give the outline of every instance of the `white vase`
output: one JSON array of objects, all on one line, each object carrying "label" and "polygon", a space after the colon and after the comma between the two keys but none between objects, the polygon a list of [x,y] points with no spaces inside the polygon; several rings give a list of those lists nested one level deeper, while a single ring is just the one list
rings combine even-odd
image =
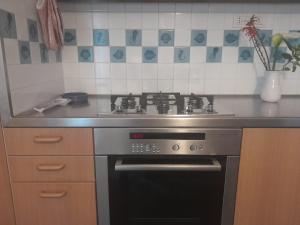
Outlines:
[{"label": "white vase", "polygon": [[283,71],[265,71],[265,79],[264,83],[262,87],[261,95],[261,99],[267,102],[278,102],[281,98],[281,87],[280,82],[281,76],[283,73]]}]

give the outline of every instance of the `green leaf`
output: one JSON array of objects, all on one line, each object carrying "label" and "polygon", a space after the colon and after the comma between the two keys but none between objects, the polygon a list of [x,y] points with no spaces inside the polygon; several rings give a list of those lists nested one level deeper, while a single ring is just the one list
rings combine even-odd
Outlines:
[{"label": "green leaf", "polygon": [[286,71],[290,71],[290,68],[286,67],[284,67],[283,70]]},{"label": "green leaf", "polygon": [[295,72],[297,68],[298,67],[294,64],[293,63],[292,72]]},{"label": "green leaf", "polygon": [[293,56],[288,53],[282,53],[282,56],[283,58],[288,60],[291,61],[293,57],[291,57]]},{"label": "green leaf", "polygon": [[293,49],[293,47],[285,38],[283,39],[290,51],[294,50]]}]

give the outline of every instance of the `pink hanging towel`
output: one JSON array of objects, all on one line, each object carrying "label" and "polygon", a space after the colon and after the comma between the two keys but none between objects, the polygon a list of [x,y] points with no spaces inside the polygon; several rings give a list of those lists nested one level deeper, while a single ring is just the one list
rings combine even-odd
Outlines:
[{"label": "pink hanging towel", "polygon": [[56,0],[38,0],[36,6],[41,26],[42,33],[44,42],[48,49],[57,50],[61,49],[63,45],[63,26],[61,14],[58,8]]}]

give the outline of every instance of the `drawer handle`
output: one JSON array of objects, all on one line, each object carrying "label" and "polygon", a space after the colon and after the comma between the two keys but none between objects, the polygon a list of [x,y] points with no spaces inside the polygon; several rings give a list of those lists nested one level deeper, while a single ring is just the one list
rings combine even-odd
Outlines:
[{"label": "drawer handle", "polygon": [[62,197],[66,196],[67,192],[66,191],[62,192],[46,192],[42,191],[40,194],[40,197],[43,198],[64,198]]},{"label": "drawer handle", "polygon": [[35,168],[39,171],[59,171],[65,168],[65,164],[58,164],[56,165],[39,165]]},{"label": "drawer handle", "polygon": [[63,139],[63,137],[61,136],[46,137],[44,136],[38,136],[34,137],[34,142],[36,143],[45,144],[58,143],[62,141]]}]

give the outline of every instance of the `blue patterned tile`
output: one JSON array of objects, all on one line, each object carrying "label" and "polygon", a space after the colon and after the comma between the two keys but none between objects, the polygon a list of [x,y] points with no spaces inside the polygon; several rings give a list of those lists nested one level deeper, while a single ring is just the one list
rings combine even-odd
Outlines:
[{"label": "blue patterned tile", "polygon": [[157,63],[158,58],[157,56],[158,52],[158,48],[156,47],[143,47],[143,52],[142,50],[143,58],[143,63]]},{"label": "blue patterned tile", "polygon": [[109,44],[109,33],[107,29],[94,29],[93,32],[93,42],[95,46],[108,46]]},{"label": "blue patterned tile", "polygon": [[192,30],[191,33],[191,45],[194,46],[206,46],[207,42],[207,31],[205,30]]},{"label": "blue patterned tile", "polygon": [[38,39],[38,28],[37,21],[36,21],[29,19],[27,21],[28,28],[29,38],[30,43],[31,42],[36,42],[40,41]]},{"label": "blue patterned tile", "polygon": [[258,33],[259,37],[266,47],[267,46],[271,46],[272,39],[272,35],[273,31],[271,30],[259,30]]},{"label": "blue patterned tile", "polygon": [[[299,46],[300,44],[300,38],[296,38],[294,39],[290,39],[288,40],[289,44],[293,46],[294,47]],[[288,31],[291,32],[300,33],[300,30],[292,30]]]},{"label": "blue patterned tile", "polygon": [[126,45],[129,46],[141,46],[142,40],[142,34],[141,30],[136,30],[136,29],[134,30],[126,30]]},{"label": "blue patterned tile", "polygon": [[285,61],[286,60],[282,57],[282,53],[286,53],[287,52],[287,48],[285,47],[279,47],[275,52],[275,48],[272,48],[271,51],[271,60],[273,63],[274,57],[275,57],[277,61],[277,63],[284,63]]},{"label": "blue patterned tile", "polygon": [[15,15],[6,11],[0,9],[0,36],[6,38],[11,38],[15,39],[17,38],[17,34],[16,25]]},{"label": "blue patterned tile", "polygon": [[189,63],[190,61],[190,48],[188,47],[176,47],[174,50],[174,62],[177,63]]},{"label": "blue patterned tile", "polygon": [[207,53],[206,62],[209,63],[220,63],[222,60],[222,47],[208,47],[207,49]]},{"label": "blue patterned tile", "polygon": [[174,46],[174,30],[167,30],[161,29],[163,30],[159,30],[159,46]]},{"label": "blue patterned tile", "polygon": [[20,61],[21,64],[31,64],[31,55],[30,46],[28,41],[19,41],[18,43],[19,47],[19,51]]},{"label": "blue patterned tile", "polygon": [[114,63],[122,63],[126,62],[126,48],[124,47],[111,47],[110,50],[110,54],[111,62]]},{"label": "blue patterned tile", "polygon": [[48,50],[45,44],[41,43],[40,45],[40,49],[41,63],[49,63],[49,55]]},{"label": "blue patterned tile", "polygon": [[78,49],[78,61],[82,63],[90,63],[94,62],[94,58],[93,47],[89,46],[79,46]]},{"label": "blue patterned tile", "polygon": [[64,44],[67,46],[76,46],[77,44],[77,42],[76,29],[65,29],[64,32]]},{"label": "blue patterned tile", "polygon": [[237,47],[239,44],[239,37],[240,31],[238,30],[225,30],[224,33],[224,46],[232,46]]},{"label": "blue patterned tile", "polygon": [[239,47],[239,53],[238,62],[241,63],[253,63],[254,55],[254,48],[250,47]]}]

